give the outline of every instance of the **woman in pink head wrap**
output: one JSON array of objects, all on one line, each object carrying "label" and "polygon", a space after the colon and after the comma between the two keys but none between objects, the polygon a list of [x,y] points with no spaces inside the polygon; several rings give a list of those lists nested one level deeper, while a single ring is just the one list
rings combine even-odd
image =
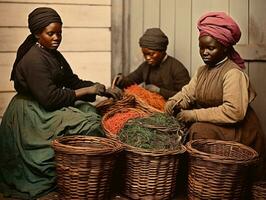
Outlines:
[{"label": "woman in pink head wrap", "polygon": [[[179,92],[168,100],[165,107],[165,112],[176,116],[181,121],[183,121],[191,125],[189,131],[189,139],[199,139],[201,138],[237,141],[253,148],[261,155],[263,155],[264,149],[264,142],[263,133],[258,119],[250,104],[256,96],[254,90],[252,90],[248,75],[243,71],[244,65],[244,61],[234,49],[233,46],[239,41],[241,34],[239,27],[231,17],[222,12],[209,12],[201,17],[198,22],[197,26],[199,30],[199,52],[205,65],[199,67],[196,73],[189,83]],[[178,114],[173,111],[179,111]]]}]

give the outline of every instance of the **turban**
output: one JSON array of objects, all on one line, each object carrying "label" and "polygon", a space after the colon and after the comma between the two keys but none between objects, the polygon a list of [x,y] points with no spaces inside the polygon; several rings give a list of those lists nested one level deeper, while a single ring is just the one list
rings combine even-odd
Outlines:
[{"label": "turban", "polygon": [[28,17],[28,26],[30,30],[31,33],[20,46],[17,51],[16,59],[15,60],[11,74],[11,80],[14,80],[15,76],[15,71],[16,67],[19,62],[23,57],[36,42],[37,40],[34,35],[35,34],[36,34],[51,23],[57,22],[62,24],[61,18],[55,10],[51,8],[45,7],[38,7],[31,12]]},{"label": "turban", "polygon": [[139,40],[139,43],[140,47],[144,48],[148,48],[154,50],[161,50],[165,51],[167,49],[168,41],[168,37],[162,32],[160,28],[148,28],[143,35]]},{"label": "turban", "polygon": [[60,17],[56,11],[54,9],[46,7],[41,7],[37,8],[30,13],[28,17],[28,26],[30,30],[31,33],[34,34],[38,33],[38,31],[39,31],[47,26],[51,23],[57,22],[62,24],[61,18]]},{"label": "turban", "polygon": [[197,27],[199,31],[199,37],[206,35],[208,35],[212,37],[222,44],[226,47],[229,47],[228,57],[231,59],[238,65],[242,68],[245,68],[244,63],[244,61],[236,51],[234,50],[233,45],[234,45],[239,41],[241,36],[241,32],[239,27],[237,23],[229,16],[223,12],[210,12],[200,17],[199,21],[198,19]]}]

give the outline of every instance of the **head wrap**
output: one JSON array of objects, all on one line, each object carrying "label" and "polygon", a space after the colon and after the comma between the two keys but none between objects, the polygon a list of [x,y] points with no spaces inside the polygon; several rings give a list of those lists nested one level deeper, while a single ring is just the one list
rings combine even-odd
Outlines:
[{"label": "head wrap", "polygon": [[228,57],[233,60],[236,64],[242,68],[245,68],[244,63],[244,61],[240,56],[235,50],[233,47],[240,39],[241,35],[241,32],[239,27],[237,23],[229,16],[223,12],[210,12],[200,17],[199,21],[198,19],[197,27],[199,31],[199,37],[206,35],[208,35],[212,37],[222,44],[226,47],[229,47]]},{"label": "head wrap", "polygon": [[34,35],[35,34],[36,34],[51,23],[57,22],[62,24],[61,18],[55,10],[51,8],[45,7],[38,7],[31,12],[28,17],[28,27],[31,33],[20,46],[17,51],[16,59],[13,65],[13,67],[11,75],[11,80],[14,80],[14,77],[15,69],[18,63],[29,50],[36,42],[37,40]]},{"label": "head wrap", "polygon": [[148,48],[154,50],[161,50],[165,51],[167,49],[168,41],[168,37],[162,32],[160,28],[148,28],[143,35],[139,40],[139,43],[140,47],[144,48]]}]

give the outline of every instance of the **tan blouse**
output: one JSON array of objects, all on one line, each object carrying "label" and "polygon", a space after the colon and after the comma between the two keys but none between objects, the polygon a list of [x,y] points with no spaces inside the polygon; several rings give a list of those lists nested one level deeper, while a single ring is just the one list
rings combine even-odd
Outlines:
[{"label": "tan blouse", "polygon": [[235,123],[241,121],[245,117],[248,105],[254,99],[256,95],[250,84],[247,74],[240,69],[234,62],[229,59],[214,68],[210,68],[205,65],[200,67],[187,85],[183,87],[181,91],[169,99],[175,99],[182,109],[193,109],[193,111],[196,115],[198,121],[202,122],[223,123]]}]

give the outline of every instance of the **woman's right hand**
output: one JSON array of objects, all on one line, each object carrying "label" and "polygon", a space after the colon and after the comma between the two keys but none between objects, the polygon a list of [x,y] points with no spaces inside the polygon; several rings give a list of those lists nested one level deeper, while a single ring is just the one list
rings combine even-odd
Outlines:
[{"label": "woman's right hand", "polygon": [[95,83],[94,85],[90,87],[92,90],[90,94],[94,94],[99,95],[101,96],[106,90],[105,85],[99,83]]},{"label": "woman's right hand", "polygon": [[168,100],[165,105],[164,108],[164,112],[169,115],[173,115],[178,113],[173,112],[175,111],[175,107],[177,106],[177,101],[173,99],[169,100]]}]

